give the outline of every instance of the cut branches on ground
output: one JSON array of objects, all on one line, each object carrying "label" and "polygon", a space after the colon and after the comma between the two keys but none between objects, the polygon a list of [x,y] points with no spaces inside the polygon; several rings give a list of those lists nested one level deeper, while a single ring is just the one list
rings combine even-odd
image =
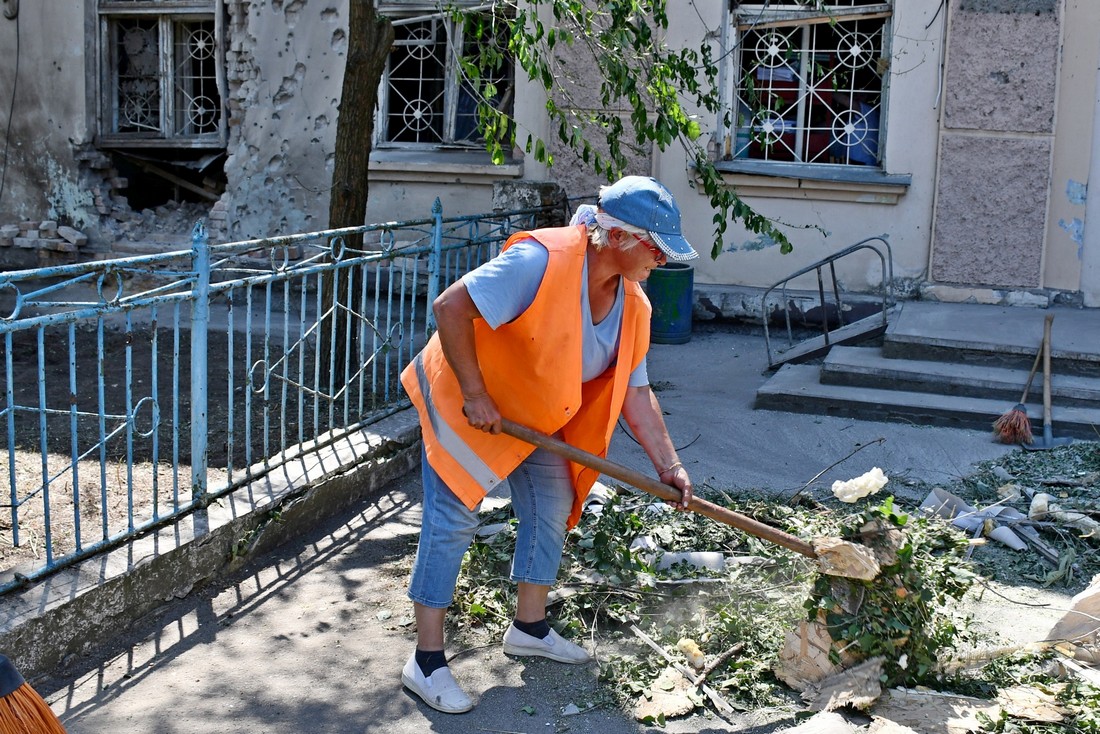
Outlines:
[{"label": "cut branches on ground", "polygon": [[[709,500],[799,537],[833,536],[870,548],[882,568],[876,579],[863,581],[826,575],[811,559],[697,514],[678,512],[625,486],[597,485],[577,527],[570,532],[551,606],[551,624],[560,632],[594,648],[605,693],[625,710],[666,719],[690,703],[690,711],[762,710],[805,711],[845,700],[835,686],[859,675],[836,676],[869,660],[882,667],[882,701],[893,686],[921,686],[989,704],[981,732],[1098,732],[1082,708],[1097,693],[1078,675],[1054,701],[1069,712],[1061,723],[1024,723],[1021,694],[998,703],[997,692],[1010,685],[1039,684],[1056,651],[1051,645],[997,647],[994,633],[978,628],[970,612],[989,592],[1022,615],[1057,617],[1051,608],[1029,602],[1027,590],[1041,588],[1052,572],[1052,563],[1033,550],[1016,551],[996,543],[974,546],[969,533],[919,507],[933,487],[906,482],[886,485],[870,471],[856,495],[879,488],[877,494],[846,503],[826,492],[793,507],[765,490],[732,493],[728,488],[696,487]],[[1100,445],[1079,442],[1047,452],[1015,451],[940,489],[973,507],[1014,506],[1024,515],[1012,528],[1026,527],[1070,562],[1049,586],[1072,590],[1100,571],[1099,541],[1058,523],[1026,520],[1031,498],[1045,491],[1065,507],[1097,506]],[[476,539],[466,559],[456,598],[456,633],[498,635],[514,610],[514,589],[506,580],[514,544],[515,522],[506,504],[482,515],[483,527],[494,530]],[[871,687],[864,687],[850,700],[875,712]],[[974,650],[992,651],[993,658],[977,664]],[[783,668],[784,654],[802,666]]]}]

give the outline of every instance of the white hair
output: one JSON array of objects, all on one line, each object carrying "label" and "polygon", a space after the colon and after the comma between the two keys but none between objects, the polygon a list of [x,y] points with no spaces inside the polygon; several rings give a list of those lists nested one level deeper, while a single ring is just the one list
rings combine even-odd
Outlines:
[{"label": "white hair", "polygon": [[[610,243],[610,230],[619,229],[640,237],[649,237],[649,232],[643,228],[629,224],[601,210],[596,205],[585,204],[578,207],[570,221],[570,225],[585,224],[588,229],[589,243],[599,251]],[[637,245],[637,240],[633,238],[620,249],[629,250]]]}]

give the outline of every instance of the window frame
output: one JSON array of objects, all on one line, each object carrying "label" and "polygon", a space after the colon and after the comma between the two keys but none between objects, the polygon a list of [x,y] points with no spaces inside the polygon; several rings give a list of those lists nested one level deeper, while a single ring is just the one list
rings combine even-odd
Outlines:
[{"label": "window frame", "polygon": [[[725,114],[719,116],[716,131],[716,167],[724,173],[735,175],[741,179],[752,177],[758,181],[765,176],[825,183],[834,182],[845,187],[880,184],[896,191],[908,186],[912,179],[908,174],[888,174],[886,153],[887,127],[890,94],[889,65],[882,71],[877,138],[877,164],[870,165],[847,162],[770,160],[760,158],[736,157],[734,152],[737,148],[737,115],[743,51],[740,47],[745,29],[760,30],[770,28],[795,29],[804,25],[861,20],[883,19],[880,57],[890,60],[893,37],[893,19],[896,12],[896,0],[883,0],[862,3],[852,0],[849,5],[827,4],[821,9],[777,5],[760,1],[749,4],[732,0],[724,5],[723,48],[727,57],[720,73]],[[789,191],[790,184],[778,184],[775,195],[783,196],[782,191]],[[797,121],[806,130],[805,116]],[[822,190],[820,183],[810,187]],[[807,92],[800,86],[799,95]]]},{"label": "window frame", "polygon": [[[383,153],[389,151],[454,152],[462,154],[476,152],[486,155],[484,141],[480,136],[471,139],[457,140],[455,133],[459,115],[458,108],[462,85],[459,61],[461,49],[466,46],[465,23],[454,21],[448,13],[423,9],[418,14],[407,7],[415,3],[401,4],[391,0],[380,4],[379,11],[388,15],[395,26],[431,21],[443,23],[446,42],[443,65],[443,101],[442,106],[443,126],[439,141],[410,141],[392,140],[389,126],[391,111],[391,65],[388,57],[379,86],[373,150]],[[469,12],[493,12],[486,4],[470,0],[457,2],[460,8],[469,5]],[[515,69],[513,64],[511,71],[512,95],[511,106],[515,105]]]},{"label": "window frame", "polygon": [[[166,2],[155,0],[99,0],[96,7],[97,39],[96,57],[99,88],[97,95],[97,145],[132,148],[225,149],[228,140],[227,86],[225,51],[224,0],[173,0]],[[112,47],[112,26],[119,21],[156,18],[158,32],[160,80],[160,130],[156,132],[117,132],[116,116],[119,102],[118,71],[114,64],[114,51]],[[177,110],[175,106],[175,48],[167,53],[164,48],[165,38],[171,39],[173,24],[180,22],[213,21],[215,82],[219,97],[217,130],[193,135],[178,135],[173,133]]]}]

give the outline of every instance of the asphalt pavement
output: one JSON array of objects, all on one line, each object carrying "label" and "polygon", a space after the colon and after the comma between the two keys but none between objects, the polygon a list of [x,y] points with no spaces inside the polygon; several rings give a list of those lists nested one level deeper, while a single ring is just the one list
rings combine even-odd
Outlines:
[{"label": "asphalt pavement", "polygon": [[[419,525],[419,482],[415,472],[392,484],[384,493],[318,525],[313,533],[285,544],[232,577],[166,602],[156,613],[119,632],[117,639],[89,642],[89,653],[69,659],[56,676],[34,683],[73,734],[189,734],[375,732],[399,734],[479,732],[598,732],[602,734],[637,734],[641,732],[771,732],[794,723],[788,712],[750,712],[732,724],[708,715],[673,721],[661,730],[643,725],[611,706],[597,706],[597,665],[570,667],[540,659],[524,660],[504,656],[498,644],[467,650],[451,663],[456,676],[480,702],[471,713],[455,716],[435,712],[403,690],[398,675],[414,644],[410,604],[403,595]],[[798,491],[823,497],[833,480],[854,477],[877,465],[892,479],[894,494],[904,494],[908,480],[945,483],[967,474],[975,464],[1012,450],[991,440],[990,432],[753,410],[754,391],[767,379],[763,336],[751,327],[697,326],[690,343],[653,346],[648,369],[681,457],[696,485],[730,493],[764,490],[779,499]],[[645,452],[620,430],[610,451],[610,459],[652,474]]]}]

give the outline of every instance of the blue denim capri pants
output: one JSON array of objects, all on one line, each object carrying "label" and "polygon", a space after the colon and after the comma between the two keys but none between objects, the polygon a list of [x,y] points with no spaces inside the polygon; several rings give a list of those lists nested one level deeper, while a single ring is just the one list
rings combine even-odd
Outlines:
[{"label": "blue denim capri pants", "polygon": [[[550,586],[554,583],[560,566],[568,517],[572,508],[574,496],[568,461],[544,450],[537,450],[508,477],[513,509],[518,521],[516,546],[510,575],[511,581]],[[421,532],[408,593],[411,601],[433,608],[445,608],[451,605],[462,558],[473,538],[477,526],[479,505],[472,511],[454,494],[429,464],[422,451],[423,512]]]}]

